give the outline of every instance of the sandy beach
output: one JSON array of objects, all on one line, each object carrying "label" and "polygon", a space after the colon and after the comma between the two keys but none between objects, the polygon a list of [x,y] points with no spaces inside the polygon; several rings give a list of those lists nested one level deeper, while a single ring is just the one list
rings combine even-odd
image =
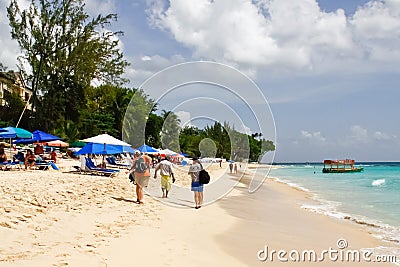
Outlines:
[{"label": "sandy beach", "polygon": [[[176,169],[177,181],[166,204],[159,201],[159,180],[150,179],[149,192],[156,197],[145,196],[145,205],[135,204],[134,186],[129,182],[126,172],[122,171],[118,176],[111,178],[75,173],[68,173],[77,162],[65,159],[60,165],[61,171],[0,171],[0,235],[2,241],[0,245],[0,266],[219,266],[282,266],[286,265],[305,266],[313,265],[324,266],[344,265],[349,266],[395,266],[387,263],[343,262],[324,261],[315,263],[303,262],[283,262],[257,259],[265,254],[258,252],[267,246],[269,250],[314,250],[319,252],[331,248],[338,249],[337,241],[344,238],[351,250],[389,246],[385,242],[375,239],[366,226],[328,217],[302,209],[301,204],[313,202],[310,195],[269,178],[255,194],[249,194],[247,190],[248,177],[243,179],[224,197],[198,210],[192,208],[194,204],[189,189],[190,179],[184,169]],[[226,164],[221,168],[214,163],[209,169],[214,179],[236,181],[239,176],[228,174]],[[206,196],[208,189],[212,184],[205,187]]]}]

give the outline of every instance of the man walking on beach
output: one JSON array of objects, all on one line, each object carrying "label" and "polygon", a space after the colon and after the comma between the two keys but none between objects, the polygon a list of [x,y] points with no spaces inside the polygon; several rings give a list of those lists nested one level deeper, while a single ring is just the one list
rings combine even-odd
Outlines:
[{"label": "man walking on beach", "polygon": [[137,202],[139,204],[144,204],[143,200],[144,196],[143,187],[147,187],[148,185],[149,180],[150,176],[150,168],[152,161],[150,157],[146,155],[141,155],[139,151],[135,151],[135,158],[133,161],[133,165],[131,170],[133,170],[136,184],[136,188]]},{"label": "man walking on beach", "polygon": [[161,180],[161,187],[163,194],[162,198],[167,198],[169,192],[171,188],[171,176],[172,178],[172,183],[174,183],[175,179],[173,171],[173,166],[171,162],[169,157],[167,157],[164,159],[156,166],[154,176],[155,180],[157,177],[157,171],[160,170]]},{"label": "man walking on beach", "polygon": [[203,184],[200,184],[199,179],[199,174],[202,169],[203,169],[201,164],[199,160],[197,158],[193,158],[193,163],[190,167],[188,172],[191,176],[192,180],[191,187],[191,191],[195,192],[194,193],[195,207],[196,209],[201,208],[201,206],[203,202]]}]

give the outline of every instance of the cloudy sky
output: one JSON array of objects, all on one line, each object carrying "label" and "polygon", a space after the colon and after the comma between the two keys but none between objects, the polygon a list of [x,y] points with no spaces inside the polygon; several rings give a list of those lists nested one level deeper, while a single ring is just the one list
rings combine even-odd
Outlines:
[{"label": "cloudy sky", "polygon": [[[131,64],[125,75],[131,80],[130,86],[138,87],[155,73],[176,64],[193,61],[213,61],[232,67],[255,82],[268,104],[256,102],[261,98],[250,89],[237,89],[235,97],[226,96],[209,84],[192,84],[182,91],[176,91],[163,99],[165,106],[177,112],[187,119],[194,116],[194,104],[184,108],[182,96],[185,92],[201,90],[215,92],[213,102],[218,101],[230,107],[214,118],[231,120],[227,113],[247,114],[241,105],[235,102],[239,99],[247,104],[260,120],[271,118],[269,106],[275,120],[277,149],[275,157],[276,162],[307,161],[321,161],[327,158],[353,158],[359,161],[400,161],[400,125],[399,121],[400,77],[400,0],[371,1],[363,0],[194,0],[131,0],[87,0],[86,5],[89,14],[118,13],[119,19],[111,28],[121,30],[126,34],[120,39],[125,56]],[[0,61],[11,69],[15,69],[18,46],[10,38],[5,8],[10,1],[0,0]],[[266,129],[241,117],[242,125],[238,129],[254,133],[261,131],[267,136],[275,138],[273,129]],[[229,83],[237,79],[219,72],[221,78],[216,81]],[[208,112],[219,113],[210,100]],[[182,71],[183,76],[196,80],[196,75]]]}]

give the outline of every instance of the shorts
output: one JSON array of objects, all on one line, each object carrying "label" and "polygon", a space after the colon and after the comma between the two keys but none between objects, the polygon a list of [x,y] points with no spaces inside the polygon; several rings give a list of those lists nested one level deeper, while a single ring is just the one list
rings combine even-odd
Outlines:
[{"label": "shorts", "polygon": [[147,187],[149,182],[149,178],[151,177],[147,176],[141,176],[135,175],[135,178],[136,184],[143,188],[143,187]]},{"label": "shorts", "polygon": [[196,182],[192,182],[191,187],[191,191],[196,192],[203,192],[203,185],[198,182],[200,181],[194,181]]},{"label": "shorts", "polygon": [[168,192],[171,188],[171,180],[170,176],[161,175],[161,187],[162,189],[166,189]]}]

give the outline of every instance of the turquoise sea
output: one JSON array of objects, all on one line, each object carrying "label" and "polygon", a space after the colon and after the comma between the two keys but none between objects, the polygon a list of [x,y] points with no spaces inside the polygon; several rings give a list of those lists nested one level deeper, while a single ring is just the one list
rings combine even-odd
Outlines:
[{"label": "turquoise sea", "polygon": [[326,174],[322,173],[323,164],[314,163],[295,163],[275,164],[280,167],[270,170],[268,177],[273,177],[292,186],[297,187],[312,193],[318,204],[314,205],[304,204],[303,208],[322,213],[327,215],[349,220],[374,228],[377,236],[382,239],[397,243],[400,243],[400,162],[370,162],[366,163],[360,163],[356,166],[364,167],[364,171],[359,173]]}]

